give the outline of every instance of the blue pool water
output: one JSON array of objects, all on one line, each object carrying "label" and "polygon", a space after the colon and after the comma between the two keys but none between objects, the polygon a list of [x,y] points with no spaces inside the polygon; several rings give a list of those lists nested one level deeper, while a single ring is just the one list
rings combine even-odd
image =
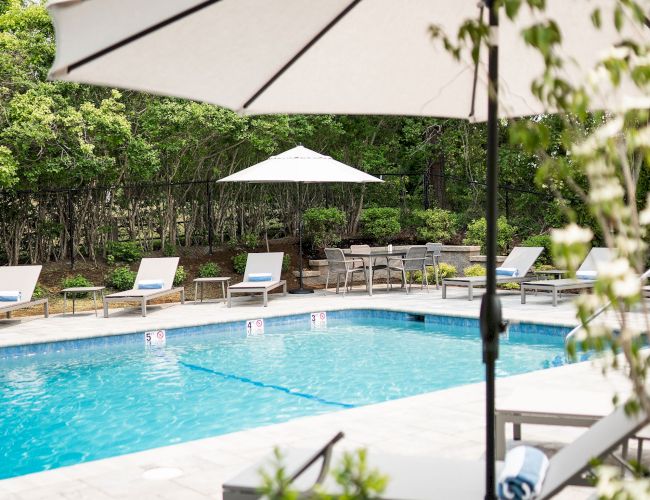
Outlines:
[{"label": "blue pool water", "polygon": [[[418,317],[373,311],[329,313],[327,328],[311,329],[308,315],[268,321],[264,336],[246,337],[244,322],[167,332],[167,345],[162,348],[146,348],[142,334],[83,342],[0,350],[0,479],[29,473],[289,420],[296,417],[317,414],[394,399],[483,380],[480,341],[476,321],[434,317]],[[519,325],[502,341],[497,375],[504,376],[545,368],[561,361],[563,352],[563,335],[566,329]]]}]

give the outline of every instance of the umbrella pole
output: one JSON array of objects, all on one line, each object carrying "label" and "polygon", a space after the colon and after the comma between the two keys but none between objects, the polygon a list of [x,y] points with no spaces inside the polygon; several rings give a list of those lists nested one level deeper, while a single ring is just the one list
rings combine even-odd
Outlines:
[{"label": "umbrella pole", "polygon": [[494,0],[484,0],[489,10],[489,30],[488,89],[488,109],[487,132],[488,136],[487,157],[487,204],[486,208],[487,230],[486,244],[487,250],[486,270],[487,274],[486,291],[481,304],[480,327],[483,344],[483,362],[485,366],[486,390],[486,485],[485,500],[496,500],[495,451],[495,365],[498,357],[499,333],[506,328],[502,319],[500,301],[496,294],[497,215],[498,157],[498,19],[498,12]]},{"label": "umbrella pole", "polygon": [[299,274],[299,282],[300,284],[298,289],[290,290],[289,293],[294,294],[306,294],[313,293],[313,289],[308,289],[304,288],[303,277],[303,255],[302,232],[302,208],[300,188],[301,183],[297,183],[298,187],[298,200],[299,222],[298,233],[299,231],[299,267],[300,265]]}]

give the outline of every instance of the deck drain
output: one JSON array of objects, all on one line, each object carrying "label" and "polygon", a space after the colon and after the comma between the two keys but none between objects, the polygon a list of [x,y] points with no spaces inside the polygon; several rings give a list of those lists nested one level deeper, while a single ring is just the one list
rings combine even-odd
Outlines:
[{"label": "deck drain", "polygon": [[181,476],[185,473],[181,469],[170,467],[159,467],[151,469],[144,472],[142,476],[144,479],[155,480],[167,480],[176,478]]}]

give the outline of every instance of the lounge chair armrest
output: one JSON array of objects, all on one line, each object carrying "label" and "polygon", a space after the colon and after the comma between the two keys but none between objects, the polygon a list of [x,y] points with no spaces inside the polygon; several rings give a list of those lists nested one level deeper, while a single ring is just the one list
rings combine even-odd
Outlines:
[{"label": "lounge chair armrest", "polygon": [[310,491],[314,489],[316,486],[321,484],[329,471],[329,464],[330,464],[333,447],[336,443],[344,437],[344,433],[340,431],[319,450],[299,469],[289,478],[289,484],[293,483],[295,480],[307,470],[321,457],[323,457],[323,464],[321,465],[321,469],[315,482]]}]

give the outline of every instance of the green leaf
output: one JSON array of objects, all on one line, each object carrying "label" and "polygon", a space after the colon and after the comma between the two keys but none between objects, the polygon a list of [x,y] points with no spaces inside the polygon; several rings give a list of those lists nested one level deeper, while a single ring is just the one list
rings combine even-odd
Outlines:
[{"label": "green leaf", "polygon": [[616,28],[616,30],[620,32],[622,28],[623,22],[623,11],[620,5],[617,5],[615,9],[613,14],[614,18],[614,24]]},{"label": "green leaf", "polygon": [[601,17],[601,11],[599,7],[592,12],[591,17],[592,24],[597,28],[600,29],[601,27],[602,22]]}]

